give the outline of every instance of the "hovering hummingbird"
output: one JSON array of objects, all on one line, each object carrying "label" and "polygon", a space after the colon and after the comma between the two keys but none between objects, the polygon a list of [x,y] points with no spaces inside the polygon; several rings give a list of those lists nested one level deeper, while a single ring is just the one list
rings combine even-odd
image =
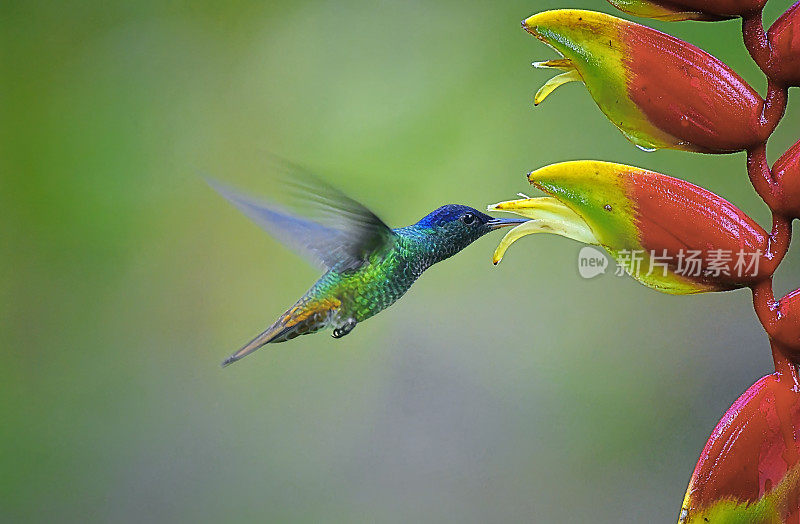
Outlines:
[{"label": "hovering hummingbird", "polygon": [[392,230],[370,210],[309,174],[292,172],[292,185],[304,187],[303,203],[309,216],[303,216],[270,203],[260,202],[210,180],[209,184],[261,227],[281,241],[320,264],[325,272],[303,296],[264,331],[222,362],[223,367],[239,360],[268,343],[282,342],[329,327],[333,328],[332,337],[340,338],[351,332],[355,326],[390,306],[400,298],[427,268],[454,255],[491,230],[523,223],[525,219],[503,219],[491,217],[468,206],[451,204],[436,209],[412,225]]}]

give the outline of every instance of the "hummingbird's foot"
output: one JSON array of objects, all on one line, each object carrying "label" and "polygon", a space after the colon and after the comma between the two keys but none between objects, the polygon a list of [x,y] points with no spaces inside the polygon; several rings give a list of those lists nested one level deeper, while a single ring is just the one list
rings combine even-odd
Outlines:
[{"label": "hummingbird's foot", "polygon": [[333,338],[340,338],[350,333],[357,323],[355,319],[350,318],[345,321],[342,325],[334,329],[332,335]]}]

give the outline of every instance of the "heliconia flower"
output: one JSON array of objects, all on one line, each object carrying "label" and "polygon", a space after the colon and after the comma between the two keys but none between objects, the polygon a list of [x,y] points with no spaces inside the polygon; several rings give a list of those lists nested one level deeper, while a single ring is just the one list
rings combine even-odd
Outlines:
[{"label": "heliconia flower", "polygon": [[625,271],[643,284],[666,293],[681,294],[726,290],[751,285],[772,274],[776,263],[766,256],[769,238],[766,232],[743,212],[721,197],[685,181],[635,167],[599,161],[572,161],[554,164],[529,173],[529,182],[549,196],[508,201],[488,206],[491,211],[507,211],[532,219],[507,233],[495,252],[494,262],[499,263],[511,243],[528,234],[546,232],[605,248]]},{"label": "heliconia flower", "polygon": [[800,141],[798,141],[783,154],[774,164],[772,170],[772,174],[779,189],[779,208],[775,210],[786,214],[793,218],[800,218]]},{"label": "heliconia flower", "polygon": [[711,153],[724,153],[742,150],[764,142],[775,124],[762,119],[763,98],[724,63],[697,47],[659,31],[602,13],[572,9],[547,11],[530,17],[523,22],[523,28],[563,55],[561,59],[533,63],[538,67],[559,69],[564,72],[542,86],[534,100],[537,105],[562,83],[582,81],[602,112],[635,144],[645,150],[668,148]]},{"label": "heliconia flower", "polygon": [[609,0],[610,3],[622,11],[637,16],[669,21],[695,20],[714,21],[728,19],[759,11],[763,8],[767,0]]},{"label": "heliconia flower", "polygon": [[700,524],[720,522],[790,523],[800,520],[800,393],[792,387],[793,382],[790,378],[776,373],[762,378],[753,385],[732,405],[715,428],[700,457],[690,481],[679,516],[679,524]]},{"label": "heliconia flower", "polygon": [[797,2],[775,21],[766,34],[770,45],[770,61],[775,65],[770,68],[771,76],[789,86],[800,86],[800,2]]}]

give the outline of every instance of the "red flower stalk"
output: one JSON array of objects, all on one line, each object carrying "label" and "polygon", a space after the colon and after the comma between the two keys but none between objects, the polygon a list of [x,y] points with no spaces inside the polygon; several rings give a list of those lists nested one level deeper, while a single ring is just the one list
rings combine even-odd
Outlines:
[{"label": "red flower stalk", "polygon": [[[687,182],[633,167],[594,161],[563,162],[530,173],[529,181],[548,196],[502,202],[489,208],[513,212],[532,219],[508,232],[494,254],[497,263],[511,243],[528,234],[547,232],[605,248],[623,268],[643,284],[667,293],[692,293],[751,287],[754,308],[770,340],[776,372],[759,380],[729,408],[709,439],[692,476],[679,517],[681,523],[733,522],[800,523],[800,302],[800,288],[776,301],[772,288],[772,274],[789,248],[793,218],[800,218],[800,140],[770,168],[766,154],[766,142],[784,113],[789,86],[800,86],[800,1],[794,4],[765,33],[761,16],[766,0],[608,0],[628,13],[664,20],[716,20],[741,17],[745,46],[768,79],[765,99],[722,62],[697,47],[650,28],[597,12],[572,10],[547,11],[524,20],[523,28],[561,54],[562,58],[534,64],[564,71],[539,89],[534,100],[537,105],[562,83],[582,81],[602,112],[636,145],[647,150],[666,148],[713,153],[747,150],[747,171],[755,188],[772,212],[772,231],[768,234],[729,201]],[[699,250],[707,267],[710,252],[738,250],[763,253],[758,269],[748,275],[700,274],[687,275],[680,271],[680,251]],[[623,253],[642,252],[641,264],[652,266],[655,255],[663,255],[663,273],[636,271],[632,260]]]}]

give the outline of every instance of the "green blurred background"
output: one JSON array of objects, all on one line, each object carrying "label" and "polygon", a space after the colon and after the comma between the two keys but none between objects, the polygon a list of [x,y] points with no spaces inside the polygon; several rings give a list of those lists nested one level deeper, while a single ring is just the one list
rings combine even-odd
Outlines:
[{"label": "green blurred background", "polygon": [[[529,190],[523,174],[551,162],[585,158],[631,163],[688,179],[727,197],[766,225],[768,214],[746,179],[743,154],[721,156],[639,151],[608,123],[579,84],[565,86],[534,110],[532,94],[553,73],[531,69],[530,62],[556,55],[520,29],[519,20],[547,8],[580,7],[615,12],[600,0],[481,2],[317,2],[2,2],[0,8],[0,331],[2,399],[0,521],[224,522],[436,522],[674,522],[694,463],[718,418],[751,383],[771,369],[769,350],[746,291],[691,297],[668,297],[611,274],[587,281],[577,275],[577,243],[554,237],[529,237],[515,245],[496,269],[489,262],[500,233],[484,238],[459,256],[430,270],[401,302],[338,342],[323,334],[268,348],[223,371],[218,363],[306,291],[319,273],[266,235],[204,184],[198,173],[206,172],[258,194],[269,193],[263,166],[269,154],[280,155],[317,170],[394,225],[407,225],[442,203],[457,202],[479,207]],[[726,61],[763,93],[765,82],[743,49],[738,23],[654,25],[699,45]],[[773,160],[800,136],[800,100],[794,91],[786,117],[769,145]],[[800,284],[800,250],[794,247],[779,271],[778,292]],[[791,2],[771,0],[766,17],[771,23]]]}]

